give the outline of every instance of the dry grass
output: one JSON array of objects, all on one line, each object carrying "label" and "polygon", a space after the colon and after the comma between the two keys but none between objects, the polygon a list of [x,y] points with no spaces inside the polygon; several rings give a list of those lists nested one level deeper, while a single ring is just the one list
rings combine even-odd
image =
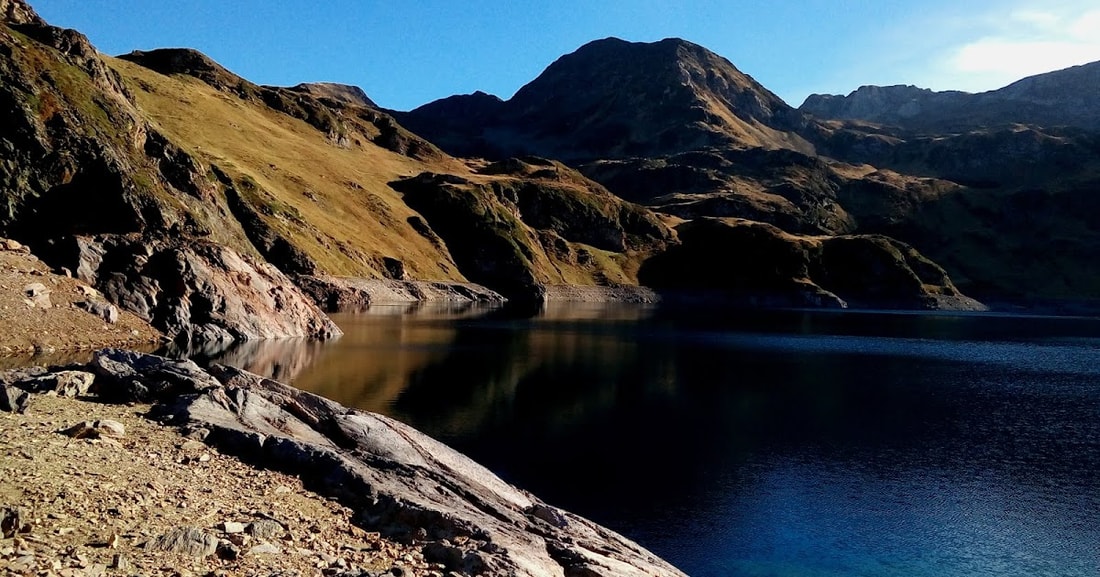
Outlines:
[{"label": "dry grass", "polygon": [[[428,163],[402,156],[368,142],[371,134],[349,131],[349,147],[338,147],[311,125],[256,103],[223,93],[192,77],[166,76],[127,61],[107,58],[109,65],[120,73],[131,89],[142,113],[174,142],[201,161],[216,165],[236,179],[251,179],[280,209],[265,217],[273,227],[311,255],[326,272],[346,276],[381,277],[381,256],[399,257],[413,277],[429,280],[465,281],[449,256],[417,233],[406,220],[415,214],[386,183],[425,171],[463,173],[469,169],[450,158]],[[287,217],[296,213],[301,219]]]}]

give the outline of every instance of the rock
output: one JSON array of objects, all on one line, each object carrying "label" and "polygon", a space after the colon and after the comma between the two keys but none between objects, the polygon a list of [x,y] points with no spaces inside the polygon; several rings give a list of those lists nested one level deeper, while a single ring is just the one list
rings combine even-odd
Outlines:
[{"label": "rock", "polygon": [[27,521],[25,512],[22,508],[9,506],[0,508],[0,534],[4,539],[12,538],[18,533],[27,532]]},{"label": "rock", "polygon": [[96,390],[104,398],[126,402],[146,402],[160,398],[170,398],[178,394],[196,393],[215,387],[219,387],[220,383],[190,360],[174,360],[154,355],[116,349],[105,349],[95,353],[89,367],[97,375]]},{"label": "rock", "polygon": [[113,324],[117,322],[119,317],[119,311],[114,305],[100,301],[83,301],[76,303],[77,307],[87,311],[92,314],[101,318],[109,324]]},{"label": "rock", "polygon": [[[552,574],[580,575],[681,576],[680,572],[631,541],[589,521],[554,508],[497,478],[494,474],[459,453],[405,425],[380,415],[350,409],[324,398],[234,368],[215,365],[209,371],[222,385],[172,399],[164,398],[154,409],[157,418],[211,431],[207,441],[225,453],[241,455],[252,462],[301,476],[315,491],[336,498],[357,511],[356,524],[369,531],[378,531],[394,539],[439,542],[427,552],[466,574],[507,574],[522,577]],[[445,539],[489,542],[480,551],[469,551],[441,542]],[[250,555],[266,550],[260,545],[249,550]],[[256,524],[245,530],[260,532]]]},{"label": "rock", "polygon": [[227,534],[236,534],[241,533],[245,531],[245,524],[238,522],[224,522],[219,525],[220,530]]},{"label": "rock", "polygon": [[98,251],[104,254],[93,274],[108,299],[147,320],[175,340],[186,343],[216,342],[289,337],[332,338],[341,335],[340,329],[275,266],[246,257],[227,247],[207,242],[175,243],[171,242],[151,243],[104,239],[99,245]]},{"label": "rock", "polygon": [[206,557],[216,553],[218,546],[218,539],[196,528],[181,527],[172,530],[156,538],[148,543],[146,547],[151,550],[168,552],[198,557]]},{"label": "rock", "polygon": [[50,290],[44,284],[35,282],[26,285],[23,290],[24,295],[35,307],[42,308],[51,308]]},{"label": "rock", "polygon": [[88,438],[97,439],[105,437],[108,438],[120,438],[125,436],[125,428],[123,424],[113,420],[98,420],[96,421],[86,421],[76,424],[61,431],[61,433],[74,438]]},{"label": "rock", "polygon": [[276,521],[268,519],[261,519],[248,524],[246,531],[251,535],[259,539],[264,539],[268,540],[282,537],[285,533],[284,527]]},{"label": "rock", "polygon": [[25,412],[29,405],[30,401],[30,395],[22,389],[7,385],[0,384],[0,410],[4,411],[17,413],[21,414]]},{"label": "rock", "polygon": [[564,514],[559,510],[553,507],[541,503],[537,503],[526,512],[531,516],[551,524],[552,525],[561,528],[566,526],[568,522]]},{"label": "rock", "polygon": [[226,560],[237,560],[241,555],[241,551],[238,545],[228,540],[220,540],[218,546],[216,553],[219,558]]},{"label": "rock", "polygon": [[483,286],[472,283],[452,283],[383,279],[374,279],[322,276],[299,276],[294,279],[305,293],[309,295],[324,310],[330,312],[356,312],[366,310],[373,304],[415,303],[422,302],[473,302],[500,303],[506,300],[503,296]]},{"label": "rock", "polygon": [[121,572],[127,571],[131,568],[131,564],[127,556],[121,553],[117,553],[112,556],[112,561],[108,568],[114,570]]},{"label": "rock", "polygon": [[11,385],[47,374],[50,370],[43,366],[32,366],[16,369],[11,369],[0,372],[0,384],[5,385]]},{"label": "rock", "polygon": [[14,240],[8,239],[0,238],[0,251],[16,252],[26,254],[30,252],[29,248]]},{"label": "rock", "polygon": [[17,386],[36,393],[54,394],[62,397],[75,397],[88,394],[95,378],[94,374],[82,371],[59,371],[19,382]]},{"label": "rock", "polygon": [[282,550],[278,547],[270,543],[262,543],[252,547],[248,551],[247,555],[253,555],[270,554],[277,555],[282,553]]}]

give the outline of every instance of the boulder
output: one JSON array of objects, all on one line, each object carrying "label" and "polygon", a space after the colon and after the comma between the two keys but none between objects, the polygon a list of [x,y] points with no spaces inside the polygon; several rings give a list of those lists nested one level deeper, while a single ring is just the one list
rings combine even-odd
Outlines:
[{"label": "boulder", "polygon": [[51,308],[50,289],[41,283],[35,282],[25,286],[23,290],[24,296],[34,307],[43,308]]},{"label": "boulder", "polygon": [[0,411],[13,412],[23,414],[29,405],[30,395],[23,390],[10,385],[0,384]]},{"label": "boulder", "polygon": [[217,538],[196,528],[179,527],[155,538],[146,545],[147,550],[161,551],[197,557],[206,557],[214,554],[217,550],[218,542]]},{"label": "boulder", "polygon": [[16,386],[34,393],[52,394],[64,397],[75,397],[87,394],[96,376],[89,372],[67,370],[47,373],[41,376],[34,377],[17,382]]},{"label": "boulder", "polygon": [[119,314],[117,307],[109,303],[91,300],[89,301],[83,301],[76,303],[77,307],[101,318],[107,323],[112,324],[117,323]]},{"label": "boulder", "polygon": [[153,355],[116,349],[107,349],[96,352],[88,367],[96,376],[96,392],[106,399],[139,402],[146,402],[178,395],[199,393],[212,388],[220,387],[220,383],[190,360],[175,360]]}]

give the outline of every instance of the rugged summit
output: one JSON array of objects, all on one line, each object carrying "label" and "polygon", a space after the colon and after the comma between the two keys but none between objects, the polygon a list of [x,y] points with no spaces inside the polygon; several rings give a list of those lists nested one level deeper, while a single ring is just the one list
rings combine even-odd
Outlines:
[{"label": "rugged summit", "polygon": [[306,93],[318,98],[325,98],[345,104],[377,108],[377,106],[360,87],[336,83],[324,82],[315,82],[313,83],[302,83],[290,88],[290,90]]},{"label": "rugged summit", "polygon": [[454,154],[499,157],[533,154],[569,161],[658,155],[714,146],[744,146],[812,150],[812,146],[793,132],[802,126],[803,116],[725,59],[700,46],[674,37],[653,43],[638,43],[609,38],[587,44],[560,58],[506,102],[481,93],[444,99],[395,116],[405,125]]}]

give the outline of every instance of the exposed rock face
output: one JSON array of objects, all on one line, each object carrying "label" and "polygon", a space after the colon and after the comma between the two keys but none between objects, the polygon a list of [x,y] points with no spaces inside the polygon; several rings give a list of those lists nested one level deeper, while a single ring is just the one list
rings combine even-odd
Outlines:
[{"label": "exposed rock face", "polygon": [[[159,357],[105,350],[94,363],[103,383],[158,382],[163,374],[173,375],[175,386],[154,396],[161,402],[153,411],[170,423],[210,431],[205,441],[251,462],[299,474],[319,492],[335,497],[359,511],[358,522],[364,528],[421,545],[425,555],[460,575],[570,576],[677,576],[683,574],[624,537],[584,519],[555,508],[510,485],[467,458],[407,426],[382,416],[347,408],[326,399],[230,367],[214,366],[209,374]],[[204,541],[181,533],[164,542]],[[122,386],[115,397],[125,401],[128,391]]]},{"label": "exposed rock face", "polygon": [[146,243],[139,240],[109,237],[102,239],[82,239],[80,275],[90,275],[86,280],[98,283],[108,297],[147,320],[174,339],[185,342],[228,342],[260,338],[297,337],[330,338],[342,333],[281,271],[272,265],[244,257],[223,245],[199,242],[182,245],[175,243]]},{"label": "exposed rock face", "polygon": [[903,124],[929,114],[938,109],[959,108],[973,95],[958,91],[936,92],[910,85],[878,86],[867,85],[861,87],[847,96],[813,94],[809,96],[799,109],[824,119],[844,119],[893,124]]},{"label": "exposed rock face", "polygon": [[846,96],[813,94],[799,108],[820,118],[859,120],[896,125],[904,129],[941,132],[1020,123],[1049,127],[1068,126],[1093,130],[1100,129],[1100,107],[1094,95],[1100,88],[1100,61],[1025,78],[998,90],[976,94],[954,91],[936,92],[911,86],[864,86]]},{"label": "exposed rock face", "polygon": [[[810,151],[812,146],[793,132],[805,123],[803,116],[723,58],[693,43],[673,38],[653,43],[636,43],[611,38],[591,42],[551,64],[539,77],[519,90],[512,99],[496,104],[493,97],[480,93],[437,101],[396,116],[403,123],[457,155],[479,154],[497,158],[532,154],[570,161],[668,154],[698,148],[729,145],[779,147]],[[472,112],[476,121],[467,120],[455,112]]]},{"label": "exposed rock face", "polygon": [[[11,121],[0,145],[0,204],[0,228],[27,242],[46,262],[75,271],[81,279],[101,289],[108,299],[182,340],[225,340],[290,336],[329,337],[340,333],[274,266],[245,259],[226,244],[251,249],[250,231],[258,246],[285,265],[306,262],[293,272],[312,272],[307,259],[294,260],[293,248],[251,222],[247,231],[235,220],[203,166],[144,122],[117,74],[106,66],[86,38],[76,32],[57,29],[30,17],[13,4],[4,7],[8,26],[20,33],[0,33],[1,108]],[[216,76],[222,69],[203,59],[184,59],[175,64]],[[88,307],[108,321],[119,318],[109,305],[89,301]],[[44,307],[48,294],[34,295]]]},{"label": "exposed rock face", "polygon": [[313,298],[319,307],[328,312],[352,312],[366,310],[371,304],[386,304],[420,302],[447,302],[462,303],[469,302],[500,303],[505,301],[503,296],[483,286],[470,283],[450,283],[419,281],[404,281],[384,279],[369,279],[323,276],[305,276],[294,279],[301,289]]},{"label": "exposed rock face", "polygon": [[690,291],[719,291],[724,301],[750,306],[846,307],[916,309],[985,310],[983,305],[960,294],[943,270],[907,245],[882,236],[801,237],[785,233],[773,226],[734,219],[701,218],[677,227],[682,244],[648,261],[639,275],[644,283],[665,292]]},{"label": "exposed rock face", "polygon": [[328,82],[316,82],[312,83],[302,83],[290,88],[290,90],[301,92],[320,98],[325,98],[346,104],[376,108],[377,106],[360,87]]},{"label": "exposed rock face", "polygon": [[[615,282],[588,247],[633,255],[633,259],[661,249],[673,238],[667,227],[642,207],[622,201],[597,184],[559,163],[530,158],[488,167],[484,170],[498,178],[488,181],[428,173],[391,183],[394,189],[404,194],[404,201],[421,214],[446,243],[457,264],[468,278],[513,299],[541,298],[541,286],[548,284],[594,284],[591,279]],[[629,272],[623,270],[617,280],[634,284]],[[527,178],[499,178],[516,173]]]},{"label": "exposed rock face", "polygon": [[4,21],[16,24],[26,24],[41,25],[45,23],[31,7],[22,0],[0,0],[0,16]]},{"label": "exposed rock face", "polygon": [[853,232],[857,222],[838,201],[838,196],[849,183],[822,160],[789,150],[770,150],[758,147],[747,149],[718,149],[686,152],[665,157],[602,161],[586,164],[579,168],[584,174],[608,187],[610,191],[628,200],[648,206],[654,210],[688,219],[704,216],[743,218],[772,224],[790,232],[808,234],[832,234]]}]

